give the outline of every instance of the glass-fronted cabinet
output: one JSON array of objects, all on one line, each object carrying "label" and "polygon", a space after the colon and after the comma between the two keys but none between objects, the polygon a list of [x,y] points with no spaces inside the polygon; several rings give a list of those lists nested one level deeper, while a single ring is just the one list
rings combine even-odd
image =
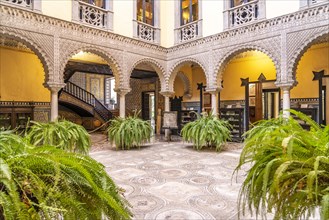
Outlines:
[{"label": "glass-fronted cabinet", "polygon": [[17,128],[19,129],[23,129],[25,128],[28,121],[33,119],[33,107],[13,107],[15,106],[11,107],[7,106],[5,107],[0,107],[0,128],[9,129],[13,129]]}]

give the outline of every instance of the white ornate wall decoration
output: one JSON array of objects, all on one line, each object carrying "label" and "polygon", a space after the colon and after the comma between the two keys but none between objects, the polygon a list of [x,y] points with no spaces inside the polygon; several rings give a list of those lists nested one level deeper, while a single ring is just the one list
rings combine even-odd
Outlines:
[{"label": "white ornate wall decoration", "polygon": [[166,87],[166,72],[163,63],[163,61],[159,61],[152,58],[135,57],[135,59],[134,59],[130,56],[129,60],[131,61],[128,66],[128,74],[125,78],[129,80],[132,73],[135,67],[139,64],[146,64],[152,67],[157,74],[159,78],[160,82],[161,90],[162,92]]},{"label": "white ornate wall decoration", "polygon": [[[288,67],[287,68],[287,76],[288,80],[292,80],[296,82],[297,84],[296,76],[296,72],[298,65],[299,62],[301,58],[308,49],[313,45],[317,43],[317,41],[321,40],[324,42],[328,42],[329,44],[329,27],[321,27],[314,29],[306,30],[294,33],[288,35],[288,39],[287,50],[288,51],[287,62]],[[295,37],[298,36],[297,38]]]},{"label": "white ornate wall decoration", "polygon": [[207,56],[199,57],[201,56],[198,57],[188,57],[178,60],[174,60],[169,62],[168,65],[170,65],[169,71],[168,86],[168,91],[174,91],[174,81],[181,67],[187,64],[196,64],[200,66],[204,73],[206,79],[206,83],[208,87],[211,83],[209,80],[208,71],[206,63]]},{"label": "white ornate wall decoration", "polygon": [[115,87],[118,88],[123,86],[124,82],[123,74],[122,73],[121,68],[117,60],[113,58],[112,54],[109,53],[109,52],[94,45],[89,45],[78,43],[74,43],[70,41],[61,41],[61,53],[60,72],[62,75],[62,80],[64,81],[63,77],[64,75],[64,70],[67,63],[71,58],[74,55],[80,52],[80,51],[93,53],[103,58],[107,62],[111,69],[115,78]]},{"label": "white ornate wall decoration", "polygon": [[193,94],[191,85],[189,78],[181,71],[179,72],[178,72],[176,77],[180,78],[183,83],[184,88],[184,92],[183,97],[187,99],[190,99],[191,98]]},{"label": "white ornate wall decoration", "polygon": [[[217,83],[220,83],[222,79],[223,75],[224,72],[229,62],[237,55],[244,52],[249,51],[256,51],[254,50],[260,51],[267,55],[272,61],[274,64],[276,70],[277,76],[277,80],[280,75],[280,54],[274,51],[280,51],[280,47],[278,44],[274,44],[276,43],[271,44],[268,42],[262,41],[264,42],[255,42],[255,44],[249,44],[234,46],[236,47],[227,48],[223,51],[222,51],[216,64],[214,74],[216,74],[213,79],[216,79]],[[263,45],[261,46],[257,45],[257,43]]]}]

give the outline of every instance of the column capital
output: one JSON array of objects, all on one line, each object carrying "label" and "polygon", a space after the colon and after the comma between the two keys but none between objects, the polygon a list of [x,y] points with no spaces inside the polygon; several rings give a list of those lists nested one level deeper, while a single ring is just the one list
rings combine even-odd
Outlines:
[{"label": "column capital", "polygon": [[49,89],[49,90],[53,92],[57,92],[66,86],[66,84],[64,83],[52,82],[48,82],[44,84],[45,87]]},{"label": "column capital", "polygon": [[118,93],[120,95],[125,95],[131,91],[131,88],[121,88],[117,89],[114,89],[114,91]]},{"label": "column capital", "polygon": [[174,96],[175,92],[173,91],[160,91],[160,94],[166,97],[170,97]]},{"label": "column capital", "polygon": [[295,83],[293,82],[275,82],[275,85],[283,90],[288,90],[292,89],[295,85]]},{"label": "column capital", "polygon": [[206,92],[207,92],[211,94],[217,95],[222,89],[221,87],[218,87],[214,88],[206,88]]}]

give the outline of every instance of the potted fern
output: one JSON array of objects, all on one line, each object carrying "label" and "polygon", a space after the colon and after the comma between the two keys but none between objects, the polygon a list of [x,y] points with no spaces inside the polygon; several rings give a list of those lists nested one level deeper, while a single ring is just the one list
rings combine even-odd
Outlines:
[{"label": "potted fern", "polygon": [[39,122],[31,121],[32,126],[28,126],[25,137],[30,144],[37,146],[50,145],[71,152],[75,152],[85,154],[89,152],[91,145],[90,136],[85,128],[72,122],[65,120],[60,120],[55,122],[43,123]]},{"label": "potted fern", "polygon": [[152,132],[152,128],[150,123],[141,119],[137,117],[138,113],[135,113],[134,116],[130,116],[123,118],[118,117],[114,119],[110,120],[110,125],[108,129],[108,133],[109,141],[113,144],[114,142],[117,149],[121,148],[122,150],[126,149],[130,149],[132,147],[136,147],[140,148],[142,144],[150,140]]},{"label": "potted fern", "polygon": [[6,219],[10,220],[17,219],[101,219],[105,218],[112,219],[127,219],[131,218],[131,214],[128,208],[129,205],[121,195],[120,190],[113,182],[106,172],[103,165],[94,160],[88,156],[65,151],[52,146],[40,146],[36,147],[29,144],[21,137],[7,131],[5,132],[0,132],[0,187],[0,219]]},{"label": "potted fern", "polygon": [[216,151],[220,151],[222,146],[230,139],[230,124],[226,121],[220,119],[211,112],[209,114],[205,112],[201,116],[197,115],[197,120],[187,123],[183,128],[181,132],[183,140],[193,142],[193,147],[197,149],[197,150],[201,150],[203,146],[210,147],[215,147]]},{"label": "potted fern", "polygon": [[321,127],[305,115],[299,112],[291,110],[292,113],[311,126],[311,131],[304,130],[298,122],[292,118],[286,119],[281,116],[276,119],[265,120],[260,122],[245,134],[245,143],[236,171],[240,170],[243,165],[251,163],[251,167],[248,171],[239,194],[239,205],[242,209],[244,214],[246,208],[265,219],[267,212],[274,212],[274,219],[307,219],[315,212],[316,208],[320,208],[321,219],[329,219],[329,126]]}]

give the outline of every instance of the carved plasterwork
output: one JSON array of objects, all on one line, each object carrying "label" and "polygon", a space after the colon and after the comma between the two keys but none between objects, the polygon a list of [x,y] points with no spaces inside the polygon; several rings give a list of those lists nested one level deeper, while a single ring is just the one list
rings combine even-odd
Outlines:
[{"label": "carved plasterwork", "polygon": [[204,55],[201,55],[193,57],[186,57],[182,59],[170,61],[168,65],[170,66],[169,71],[170,75],[166,81],[167,81],[168,90],[171,91],[173,91],[174,83],[174,81],[178,73],[183,66],[189,64],[196,64],[201,67],[205,75],[207,85],[210,85],[211,83],[210,79],[208,75],[208,71],[207,67],[208,67],[207,63],[207,59],[208,57],[203,54]]},{"label": "carved plasterwork", "polygon": [[180,72],[177,73],[177,77],[183,82],[184,88],[184,95],[183,93],[184,98],[190,99],[192,96],[192,89],[191,84],[189,79],[184,73],[180,71]]},{"label": "carved plasterwork", "polygon": [[[64,74],[64,70],[67,63],[72,57],[74,55],[80,52],[80,51],[92,53],[97,55],[104,59],[107,62],[111,69],[115,78],[115,84],[116,88],[118,88],[124,85],[124,81],[122,71],[118,61],[119,60],[121,55],[119,52],[105,48],[100,48],[97,46],[93,45],[89,45],[80,43],[76,43],[68,40],[62,40],[60,46],[61,47],[60,54],[61,52],[60,59],[61,57],[60,66],[60,70],[61,76],[63,81]],[[116,60],[114,56],[118,58]]]},{"label": "carved plasterwork", "polygon": [[165,79],[167,78],[166,73],[164,66],[164,62],[163,61],[159,61],[152,58],[145,58],[138,56],[134,56],[130,55],[129,57],[130,58],[126,60],[127,66],[127,74],[128,74],[125,78],[126,81],[128,78],[128,84],[129,86],[129,82],[130,76],[135,67],[140,64],[146,64],[152,67],[159,77],[161,88],[162,91],[165,87],[166,89],[166,81]]},{"label": "carved plasterwork", "polygon": [[250,50],[259,50],[268,55],[274,62],[277,72],[277,80],[283,84],[295,79],[294,74],[300,57],[313,42],[324,34],[328,34],[329,3],[319,5],[289,14],[257,22],[228,30],[217,34],[183,43],[167,48],[140,40],[123,36],[100,29],[90,27],[54,18],[18,8],[0,4],[0,13],[1,21],[0,32],[2,36],[6,36],[22,42],[32,49],[39,58],[44,66],[47,84],[61,84],[63,80],[63,74],[65,66],[70,57],[81,50],[97,54],[104,58],[110,66],[116,78],[116,87],[125,89],[129,88],[129,76],[133,68],[141,62],[150,62],[160,77],[162,91],[172,91],[173,83],[181,64],[192,62],[200,65],[206,76],[208,89],[215,88],[225,67],[231,58],[238,53]]},{"label": "carved plasterwork", "polygon": [[287,58],[287,62],[288,66],[287,71],[287,76],[288,80],[296,81],[296,72],[298,64],[301,58],[307,50],[308,49],[313,45],[320,42],[329,42],[329,29],[328,25],[323,27],[306,30],[301,31],[289,34],[287,38],[287,52],[288,50]]},{"label": "carved plasterwork", "polygon": [[217,82],[221,82],[225,69],[230,61],[236,56],[241,53],[248,51],[253,51],[255,50],[260,51],[267,55],[272,61],[274,64],[276,70],[277,76],[277,78],[280,74],[280,43],[279,38],[273,38],[270,40],[265,40],[257,42],[252,43],[254,44],[250,44],[238,45],[233,47],[229,47],[219,51],[218,52],[217,56],[218,56],[216,65],[215,66],[214,74],[215,74],[214,78]]}]

